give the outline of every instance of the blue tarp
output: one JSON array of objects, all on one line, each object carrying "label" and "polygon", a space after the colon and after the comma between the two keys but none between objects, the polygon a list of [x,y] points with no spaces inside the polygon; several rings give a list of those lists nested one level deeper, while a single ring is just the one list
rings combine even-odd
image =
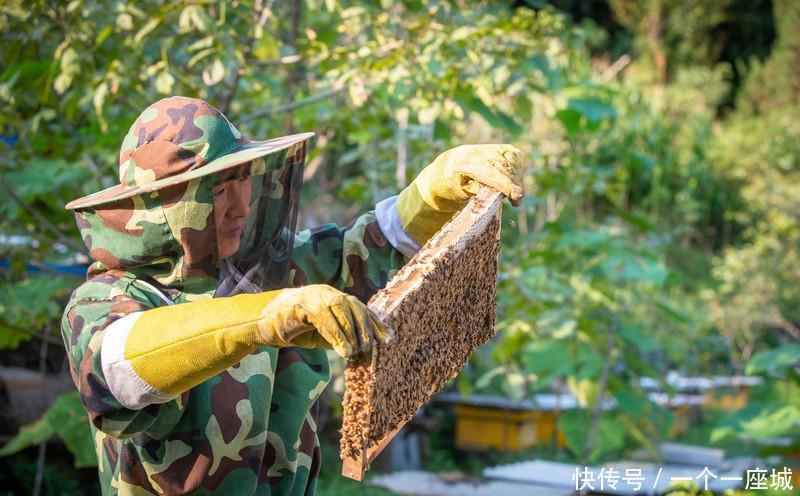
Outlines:
[{"label": "blue tarp", "polygon": [[0,142],[9,146],[12,146],[16,145],[19,140],[19,136],[17,135],[10,136],[0,135]]},{"label": "blue tarp", "polygon": [[[53,272],[81,277],[85,276],[89,265],[77,264],[64,264],[48,263],[40,264],[26,263],[26,270],[31,273],[48,272]],[[0,258],[0,269],[7,270],[10,266],[10,260],[7,258]]]}]

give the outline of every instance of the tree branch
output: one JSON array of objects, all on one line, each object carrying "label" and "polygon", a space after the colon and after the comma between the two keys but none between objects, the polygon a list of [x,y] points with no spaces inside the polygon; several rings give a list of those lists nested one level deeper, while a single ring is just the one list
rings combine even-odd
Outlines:
[{"label": "tree branch", "polygon": [[596,440],[597,434],[600,429],[600,423],[605,401],[605,397],[607,392],[611,368],[616,358],[615,336],[618,325],[617,318],[613,318],[614,322],[609,328],[607,334],[607,354],[603,366],[600,382],[600,388],[596,403],[591,414],[590,427],[584,447],[581,459],[584,466],[588,465],[589,459]]},{"label": "tree branch", "polygon": [[9,187],[3,181],[2,188],[6,193],[11,198],[24,210],[45,228],[52,233],[59,242],[71,248],[79,253],[88,254],[86,248],[77,244],[77,243],[63,235],[58,227],[57,227],[39,212],[24,201]]},{"label": "tree branch", "polygon": [[[284,4],[288,20],[285,24],[289,26],[289,30],[285,33],[284,40],[285,44],[293,47],[296,53],[298,52],[297,47],[301,21],[303,10],[303,3],[298,1],[292,1]],[[287,78],[287,100],[293,100],[305,78],[304,75],[304,64],[297,64],[289,67]],[[292,115],[287,115],[285,121],[286,128],[290,133],[295,131],[295,123]]]},{"label": "tree branch", "polygon": [[254,65],[259,66],[287,65],[293,64],[299,62],[303,60],[302,56],[298,54],[294,54],[281,57],[277,59],[254,61],[250,62]]},{"label": "tree branch", "polygon": [[238,122],[248,122],[263,117],[283,113],[324,100],[341,92],[347,89],[348,85],[342,85],[323,92],[294,102],[273,107],[268,107],[255,111],[240,118]]},{"label": "tree branch", "polygon": [[303,183],[310,181],[315,175],[323,161],[327,152],[325,148],[328,143],[333,137],[335,133],[330,129],[320,133],[315,146],[315,150],[322,150],[322,152],[309,162],[303,173]]},{"label": "tree branch", "polygon": [[406,176],[408,148],[407,136],[408,124],[408,109],[404,108],[398,115],[398,127],[396,135],[397,148],[396,155],[396,160],[395,177],[398,190],[402,190],[406,185]]},{"label": "tree branch", "polygon": [[790,321],[786,319],[778,312],[778,316],[776,320],[776,323],[778,327],[798,341],[800,341],[800,329],[796,326]]},{"label": "tree branch", "polygon": [[253,48],[256,37],[256,31],[263,27],[271,12],[273,0],[270,0],[269,4],[264,6],[261,0],[256,0],[253,9],[253,22],[255,26],[249,33],[242,50],[242,61],[236,64],[229,82],[226,86],[227,90],[223,96],[219,103],[219,108],[222,113],[227,113],[238,89],[239,81],[243,71],[244,66],[248,64],[248,58]]},{"label": "tree branch", "polygon": [[611,81],[614,77],[627,67],[632,61],[632,57],[628,54],[625,54],[620,57],[610,66],[602,73],[601,79],[603,82],[607,82]]},{"label": "tree branch", "polygon": [[98,177],[103,188],[107,188],[113,186],[115,180],[110,176],[103,172],[96,162],[89,153],[85,153],[83,157],[85,162],[92,172]]},{"label": "tree branch", "polygon": [[[299,54],[293,54],[280,57],[276,59],[264,60],[255,60],[250,62],[252,65],[264,67],[280,65],[291,65],[303,61],[304,57]],[[369,57],[381,57],[396,49],[405,46],[404,40],[394,40],[378,47],[375,54]],[[360,47],[365,46],[363,44],[359,45],[351,45],[334,47],[331,51],[336,54],[351,52]]]}]

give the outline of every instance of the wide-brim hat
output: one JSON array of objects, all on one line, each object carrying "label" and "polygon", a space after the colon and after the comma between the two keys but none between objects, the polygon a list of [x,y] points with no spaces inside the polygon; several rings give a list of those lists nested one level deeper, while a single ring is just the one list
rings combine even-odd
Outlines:
[{"label": "wide-brim hat", "polygon": [[305,153],[304,143],[314,136],[313,132],[300,133],[261,141],[247,139],[234,127],[222,113],[203,100],[180,97],[171,97],[159,101],[147,108],[137,119],[126,136],[121,147],[119,168],[120,184],[69,202],[65,208],[71,210],[90,208],[166,188],[241,165],[255,159],[295,147]]}]

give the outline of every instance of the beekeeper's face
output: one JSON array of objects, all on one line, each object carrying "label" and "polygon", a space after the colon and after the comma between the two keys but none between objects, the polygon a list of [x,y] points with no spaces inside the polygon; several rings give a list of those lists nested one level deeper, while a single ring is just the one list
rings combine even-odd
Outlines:
[{"label": "beekeeper's face", "polygon": [[214,185],[212,190],[214,201],[214,214],[219,260],[227,258],[235,254],[239,248],[240,241],[246,218],[250,210],[251,192],[251,183],[249,174],[250,168],[250,162],[241,166],[235,167],[225,172],[222,176]]}]

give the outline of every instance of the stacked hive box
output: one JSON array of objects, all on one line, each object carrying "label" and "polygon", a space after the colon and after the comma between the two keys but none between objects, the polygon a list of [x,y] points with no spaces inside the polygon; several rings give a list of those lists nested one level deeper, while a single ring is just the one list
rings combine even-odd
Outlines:
[{"label": "stacked hive box", "polygon": [[485,187],[475,198],[420,250],[386,287],[370,300],[369,307],[395,331],[395,341],[377,347],[371,357],[350,364],[345,372],[342,437],[340,451],[343,462],[343,475],[360,481],[371,462],[395,434],[448,380],[456,375],[476,348],[494,337],[495,295],[502,195]]}]

